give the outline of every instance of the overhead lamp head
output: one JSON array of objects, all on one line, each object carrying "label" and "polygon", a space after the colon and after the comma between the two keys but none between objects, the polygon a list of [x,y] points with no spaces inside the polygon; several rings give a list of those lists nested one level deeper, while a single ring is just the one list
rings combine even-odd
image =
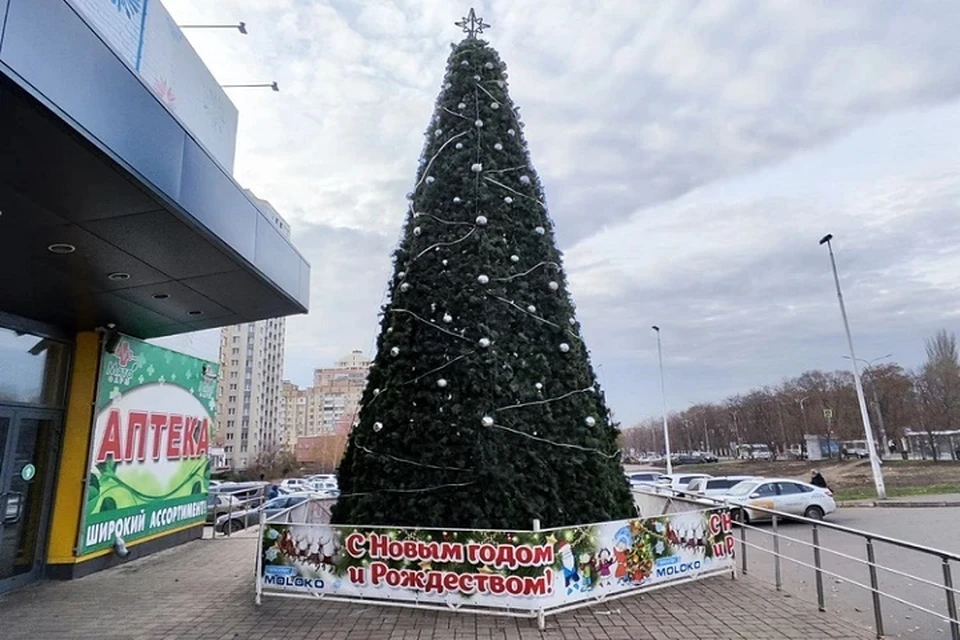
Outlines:
[{"label": "overhead lamp head", "polygon": [[659,332],[660,330],[659,326],[655,325],[653,325],[652,328],[654,331]]},{"label": "overhead lamp head", "polygon": [[275,92],[279,92],[280,90],[277,81],[273,81],[271,84],[271,89]]},{"label": "overhead lamp head", "polygon": [[828,243],[833,239],[833,235],[831,234],[826,234],[819,242],[819,244],[822,245]]},{"label": "overhead lamp head", "polygon": [[248,35],[248,33],[245,22],[241,21],[238,25],[238,29],[240,33],[244,35]]},{"label": "overhead lamp head", "polygon": [[121,339],[121,335],[113,329],[109,329],[104,332],[104,349],[106,353],[113,354],[115,353]]}]

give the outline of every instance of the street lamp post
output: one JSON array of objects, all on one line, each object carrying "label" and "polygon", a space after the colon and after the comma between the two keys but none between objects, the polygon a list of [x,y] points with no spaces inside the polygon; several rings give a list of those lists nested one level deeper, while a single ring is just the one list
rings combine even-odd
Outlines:
[{"label": "street lamp post", "polygon": [[886,492],[879,459],[876,449],[864,394],[848,320],[843,299],[841,287],[834,254],[831,242],[833,235],[828,234],[819,241],[821,245],[827,245],[840,308],[848,344],[856,389],[866,437],[874,480],[878,498],[886,499]]},{"label": "street lamp post", "polygon": [[181,30],[186,29],[237,29],[241,34],[246,35],[248,34],[246,23],[241,21],[237,24],[215,24],[207,25],[203,24],[193,25],[177,25]]},{"label": "street lamp post", "polygon": [[269,88],[276,92],[280,91],[277,81],[273,81],[269,83],[238,84],[226,84],[220,86],[223,88]]},{"label": "street lamp post", "polygon": [[[877,392],[877,386],[875,378],[872,378],[871,387],[871,394],[873,398],[873,402],[878,421],[878,429],[881,441],[881,453],[886,450],[888,440],[886,434],[883,414]],[[865,364],[864,373],[872,372],[872,368],[875,362],[892,357],[893,354],[888,354],[869,360],[870,361],[858,357],[858,361]],[[850,356],[842,356],[846,359],[850,359]]]},{"label": "street lamp post", "polygon": [[799,405],[801,416],[801,424],[803,432],[801,435],[801,440],[800,445],[802,454],[806,448],[805,444],[806,440],[805,437],[807,434],[808,429],[804,406],[804,402],[809,399],[809,396],[804,396],[797,401]]},{"label": "street lamp post", "polygon": [[659,368],[663,413],[663,430],[665,451],[666,467],[667,474],[672,474],[672,465],[666,402],[662,350],[660,334],[660,328],[655,325],[651,327],[656,332],[657,341]]}]

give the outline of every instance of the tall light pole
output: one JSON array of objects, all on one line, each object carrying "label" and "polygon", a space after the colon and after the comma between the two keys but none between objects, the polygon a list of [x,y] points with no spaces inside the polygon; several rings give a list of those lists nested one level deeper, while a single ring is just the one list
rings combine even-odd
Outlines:
[{"label": "tall light pole", "polygon": [[244,35],[249,35],[246,27],[246,23],[241,21],[237,24],[217,24],[177,25],[181,30],[186,29],[235,29]]},{"label": "tall light pole", "polygon": [[[878,426],[881,443],[881,458],[886,449],[888,440],[885,428],[884,419],[877,392],[877,386],[875,378],[872,378],[871,387],[871,391],[874,405],[878,421]],[[885,355],[869,360],[858,358],[858,361],[865,364],[864,373],[871,371],[874,363],[878,361],[892,357],[892,352]],[[846,359],[850,359],[850,356],[842,356]]]},{"label": "tall light pole", "polygon": [[656,332],[658,353],[660,381],[663,410],[663,429],[665,448],[666,470],[668,474],[672,474],[672,465],[666,402],[662,350],[660,334],[660,328],[655,325],[651,327]]},{"label": "tall light pole", "polygon": [[835,258],[831,242],[833,238],[832,234],[828,234],[819,241],[821,245],[827,245],[836,287],[838,299],[847,339],[859,405],[865,432],[876,490],[879,499],[886,499],[886,492],[879,459],[875,445],[868,412],[848,320],[843,299]]},{"label": "tall light pole", "polygon": [[276,92],[280,91],[277,80],[267,83],[241,84],[227,84],[221,85],[221,88],[269,88]]},{"label": "tall light pole", "polygon": [[806,449],[806,436],[808,430],[804,407],[804,402],[809,399],[809,396],[804,396],[797,401],[799,405],[801,416],[801,426],[802,430],[800,446],[800,452],[804,453]]}]

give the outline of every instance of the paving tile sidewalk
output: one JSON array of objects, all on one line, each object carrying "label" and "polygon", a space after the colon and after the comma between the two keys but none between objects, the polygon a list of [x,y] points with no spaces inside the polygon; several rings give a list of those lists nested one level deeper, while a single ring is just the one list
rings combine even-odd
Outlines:
[{"label": "paving tile sidewalk", "polygon": [[371,640],[513,639],[586,640],[626,639],[689,640],[866,639],[874,637],[870,631],[783,594],[750,579],[714,578],[606,603],[548,619],[548,629],[541,634],[532,620],[419,611],[268,597],[259,608],[253,602],[253,557],[256,541],[251,535],[227,539],[201,540],[72,582],[45,582],[0,597],[0,636],[5,640],[94,640],[184,639]]},{"label": "paving tile sidewalk", "polygon": [[960,507],[960,494],[922,495],[890,498],[883,500],[873,499],[844,501],[838,504],[842,507],[875,507],[898,508],[923,508],[946,507]]}]

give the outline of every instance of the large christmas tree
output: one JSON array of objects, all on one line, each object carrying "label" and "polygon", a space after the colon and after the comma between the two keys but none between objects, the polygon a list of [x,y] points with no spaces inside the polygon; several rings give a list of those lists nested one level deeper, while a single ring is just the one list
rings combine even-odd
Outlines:
[{"label": "large christmas tree", "polygon": [[381,330],[359,417],[339,471],[341,496],[333,516],[338,523],[434,527],[529,529],[536,517],[545,528],[633,517],[633,501],[621,466],[617,435],[576,321],[542,188],[531,162],[517,111],[508,95],[505,66],[494,49],[475,35],[485,27],[472,12],[462,24],[469,36],[453,47],[423,151],[390,286],[390,299],[383,309]]}]

